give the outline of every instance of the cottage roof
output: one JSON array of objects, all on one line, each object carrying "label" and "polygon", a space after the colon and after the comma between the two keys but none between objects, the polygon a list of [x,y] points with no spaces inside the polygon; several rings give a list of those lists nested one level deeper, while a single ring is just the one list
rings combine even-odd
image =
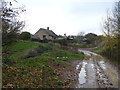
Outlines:
[{"label": "cottage roof", "polygon": [[49,30],[42,28],[41,28],[34,34],[41,33],[39,32],[43,31],[51,36],[56,37],[58,36],[51,30]]},{"label": "cottage roof", "polygon": [[49,32],[49,35],[56,37],[58,36],[51,30],[47,30],[46,30],[48,34]]}]

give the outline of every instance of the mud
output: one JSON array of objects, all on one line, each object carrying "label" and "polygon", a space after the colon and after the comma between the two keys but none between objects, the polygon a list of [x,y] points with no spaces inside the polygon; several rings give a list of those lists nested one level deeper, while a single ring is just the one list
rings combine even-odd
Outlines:
[{"label": "mud", "polygon": [[84,53],[85,55],[90,57],[91,58],[87,58],[83,60],[74,60],[70,62],[65,62],[68,64],[67,67],[59,67],[55,65],[54,66],[52,62],[50,63],[53,68],[55,68],[58,73],[58,78],[64,82],[63,88],[118,88],[118,71],[117,67],[116,67],[108,62],[101,56],[95,53],[85,50],[80,50],[79,48],[79,51]]},{"label": "mud", "polygon": [[[78,83],[74,86],[77,88],[118,88],[118,71],[115,67],[114,69],[115,65],[114,67],[101,56],[95,53],[85,50],[83,50],[79,49],[79,51],[84,53],[86,55],[91,57],[87,60],[82,60],[81,62],[81,66],[83,67],[79,68],[80,71],[78,73]],[[77,66],[76,64],[76,68],[78,68],[80,64],[80,62]],[[97,59],[96,57],[97,55]],[[99,57],[99,61],[98,59]]]}]

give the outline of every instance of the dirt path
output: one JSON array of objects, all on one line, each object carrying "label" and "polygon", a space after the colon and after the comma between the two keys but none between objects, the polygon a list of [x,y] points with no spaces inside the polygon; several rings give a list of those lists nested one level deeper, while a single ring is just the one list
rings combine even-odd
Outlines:
[{"label": "dirt path", "polygon": [[59,80],[62,80],[64,83],[63,88],[118,88],[118,68],[113,65],[112,65],[108,62],[101,56],[95,53],[91,52],[86,49],[83,50],[79,49],[79,52],[82,52],[88,57],[83,60],[74,60],[69,62],[65,62],[68,64],[67,67],[62,67],[62,68],[58,66],[52,64],[54,63],[50,62],[52,63],[48,63],[54,68],[55,68],[58,74]]},{"label": "dirt path", "polygon": [[89,56],[89,59],[83,60],[76,65],[76,69],[78,72],[78,81],[76,85],[75,84],[75,88],[118,88],[118,73],[117,68],[113,67],[114,66],[105,61],[104,58],[97,54],[86,50],[83,50],[79,49],[80,52],[82,52],[88,56]]}]

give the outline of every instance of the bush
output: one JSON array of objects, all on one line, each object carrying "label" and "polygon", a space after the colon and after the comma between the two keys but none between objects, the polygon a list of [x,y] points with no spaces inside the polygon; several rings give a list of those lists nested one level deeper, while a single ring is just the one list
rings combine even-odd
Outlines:
[{"label": "bush", "polygon": [[46,51],[51,50],[52,50],[52,47],[48,46],[44,46],[40,45],[39,46],[35,48],[28,51],[23,57],[24,59],[27,58],[37,56],[39,54],[41,54]]},{"label": "bush", "polygon": [[28,32],[22,32],[20,35],[20,39],[25,40],[29,40],[31,38],[31,34]]},{"label": "bush", "polygon": [[25,54],[23,58],[27,58],[36,56],[37,54],[38,56],[38,52],[35,50],[33,49],[29,51],[28,52],[26,55]]},{"label": "bush", "polygon": [[42,53],[49,50],[52,50],[52,47],[46,46],[47,47],[43,46],[39,45],[41,46],[39,46],[36,48],[35,49],[38,53]]},{"label": "bush", "polygon": [[67,46],[68,44],[68,40],[64,39],[60,39],[62,40],[56,40],[53,42],[58,43],[61,45]]},{"label": "bush", "polygon": [[3,46],[10,45],[18,40],[18,33],[12,32],[6,34],[2,33],[2,44]]}]

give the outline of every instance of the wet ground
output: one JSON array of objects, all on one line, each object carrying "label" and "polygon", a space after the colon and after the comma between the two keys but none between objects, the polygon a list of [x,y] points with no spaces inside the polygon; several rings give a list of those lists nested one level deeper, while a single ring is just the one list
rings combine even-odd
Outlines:
[{"label": "wet ground", "polygon": [[63,88],[112,88],[112,89],[109,90],[113,90],[113,88],[117,88],[118,88],[118,68],[111,64],[107,61],[101,56],[95,53],[91,52],[86,49],[83,50],[79,49],[79,52],[83,52],[86,56],[86,57],[88,57],[83,60],[75,60],[68,62],[64,62],[68,65],[64,67],[60,67],[55,65],[51,62],[48,63],[56,70],[58,75],[58,79],[62,81],[63,82],[64,82]]},{"label": "wet ground", "polygon": [[79,51],[84,53],[87,57],[88,56],[90,57],[85,60],[80,61],[76,66],[76,68],[75,68],[78,73],[77,73],[78,75],[76,83],[77,82],[75,85],[75,88],[118,88],[118,72],[117,68],[113,67],[114,66],[109,63],[110,62],[106,62],[106,60],[101,56],[95,53],[85,50],[80,50],[79,48]]}]

